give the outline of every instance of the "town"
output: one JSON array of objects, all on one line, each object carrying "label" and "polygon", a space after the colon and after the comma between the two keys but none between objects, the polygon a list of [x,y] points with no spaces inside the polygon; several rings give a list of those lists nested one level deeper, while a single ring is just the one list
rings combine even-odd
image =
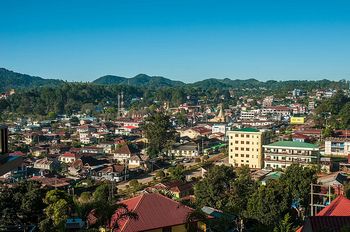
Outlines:
[{"label": "town", "polygon": [[[219,102],[203,101],[190,94],[178,105],[174,102],[156,101],[149,107],[130,109],[130,103],[141,99],[132,99],[122,90],[115,95],[116,103],[113,113],[109,112],[111,108],[98,109],[94,106],[69,114],[59,114],[51,112],[40,120],[34,116],[11,117],[10,109],[4,108],[0,130],[1,174],[1,231],[52,231],[53,226],[56,230],[87,231],[104,228],[119,231],[272,231],[292,231],[292,227],[300,231],[314,231],[309,226],[347,226],[350,221],[349,179],[350,161],[350,132],[348,111],[350,90],[347,81],[343,88],[313,89],[309,90],[295,89],[286,92],[282,98],[267,91],[258,96],[236,92],[228,89],[228,96],[218,96]],[[15,89],[1,94],[1,101],[11,105],[11,99],[20,94]],[[334,222],[329,216],[345,217],[342,222]],[[232,98],[237,99],[236,104],[226,104]],[[247,89],[246,93],[260,90]],[[115,202],[122,203],[116,207]]]}]

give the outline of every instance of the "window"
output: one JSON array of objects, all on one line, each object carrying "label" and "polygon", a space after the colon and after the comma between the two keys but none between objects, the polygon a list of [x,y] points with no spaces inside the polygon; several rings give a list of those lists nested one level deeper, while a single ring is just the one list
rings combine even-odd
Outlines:
[{"label": "window", "polygon": [[232,141],[230,144],[231,145],[233,145]]},{"label": "window", "polygon": [[241,151],[244,151],[244,149],[245,148],[241,147]]},{"label": "window", "polygon": [[241,141],[241,144],[244,144],[244,141]]},{"label": "window", "polygon": [[235,134],[235,137],[238,137],[238,134]]},{"label": "window", "polygon": [[172,228],[170,227],[166,227],[162,229],[162,232],[172,232]]},{"label": "window", "polygon": [[246,138],[250,138],[250,135],[246,135]]},{"label": "window", "polygon": [[233,157],[231,154],[230,158],[232,159]]},{"label": "window", "polygon": [[247,148],[246,147],[246,151],[249,151],[251,149]]},{"label": "window", "polygon": [[241,154],[241,157],[244,157],[244,154]]},{"label": "window", "polygon": [[246,163],[249,163],[249,160],[246,160]]},{"label": "window", "polygon": [[246,158],[249,158],[249,154],[246,154]]},{"label": "window", "polygon": [[238,141],[236,139],[235,144],[238,144]]},{"label": "window", "polygon": [[235,147],[235,150],[238,150],[238,147]]},{"label": "window", "polygon": [[241,134],[242,139],[244,136],[244,134]]},{"label": "window", "polygon": [[250,144],[250,142],[248,141],[246,141],[246,144]]},{"label": "window", "polygon": [[231,152],[233,152],[233,149],[230,149]]},{"label": "window", "polygon": [[238,154],[235,154],[235,157],[238,157]]}]

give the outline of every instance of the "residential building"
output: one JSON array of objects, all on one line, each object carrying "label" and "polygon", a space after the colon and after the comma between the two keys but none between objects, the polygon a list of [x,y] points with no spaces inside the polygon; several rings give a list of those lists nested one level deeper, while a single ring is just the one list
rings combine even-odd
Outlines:
[{"label": "residential building", "polygon": [[[123,232],[148,231],[157,232],[176,231],[183,232],[187,231],[186,226],[186,220],[188,216],[193,210],[193,209],[167,197],[156,193],[147,193],[128,199],[121,202],[138,215],[138,220],[128,219],[121,221],[118,231]],[[88,216],[88,224],[90,225],[98,222],[93,210]],[[198,221],[193,222],[193,224],[198,226],[196,231],[206,231],[206,225]],[[117,211],[112,218],[112,224],[115,219],[121,212]]]},{"label": "residential building", "polygon": [[345,156],[347,157],[350,152],[350,138],[336,138],[332,137],[330,138],[326,138],[325,141],[325,155],[332,155],[341,156]]},{"label": "residential building", "polygon": [[112,152],[114,156],[114,160],[115,159],[121,162],[125,162],[125,160],[129,161],[131,158],[131,157],[136,155],[140,153],[136,145],[132,144],[124,143],[125,144],[120,144],[116,149],[116,150]]},{"label": "residential building", "polygon": [[112,165],[102,166],[97,168],[92,171],[92,176],[94,179],[101,180],[105,180],[118,182],[126,179],[129,178],[129,171],[125,165],[113,164]]},{"label": "residential building", "polygon": [[274,143],[266,145],[263,145],[264,151],[264,167],[267,169],[273,169],[280,168],[284,169],[294,163],[305,165],[316,164],[319,157],[319,150],[318,146],[310,143],[291,141],[279,141]]},{"label": "residential building", "polygon": [[181,137],[188,137],[192,139],[195,139],[199,137],[208,137],[212,132],[212,130],[202,126],[199,126],[195,127],[179,131]]},{"label": "residential building", "polygon": [[350,200],[343,196],[344,195],[340,195],[333,200],[330,204],[318,212],[316,216],[312,216],[307,218],[303,226],[298,228],[295,232],[307,232],[330,231],[349,231],[348,229],[350,225]]},{"label": "residential building", "polygon": [[73,153],[67,152],[65,152],[65,153],[59,156],[59,161],[65,163],[72,163],[78,159],[79,157],[79,155]]},{"label": "residential building", "polygon": [[193,142],[186,142],[188,143],[180,144],[174,144],[171,150],[169,155],[177,156],[190,157],[195,157],[199,155],[199,146],[197,143]]},{"label": "residential building", "polygon": [[268,141],[265,131],[252,128],[237,129],[239,130],[228,131],[229,143],[229,163],[236,167],[247,166],[250,168],[256,168],[258,169],[263,167],[262,145],[267,143]]},{"label": "residential building", "polygon": [[58,163],[57,160],[53,159],[50,159],[46,157],[45,158],[37,160],[34,164],[34,168],[42,170],[51,170],[49,171],[53,170],[58,167]]},{"label": "residential building", "polygon": [[212,134],[217,133],[221,133],[226,134],[226,124],[214,124],[212,127]]}]

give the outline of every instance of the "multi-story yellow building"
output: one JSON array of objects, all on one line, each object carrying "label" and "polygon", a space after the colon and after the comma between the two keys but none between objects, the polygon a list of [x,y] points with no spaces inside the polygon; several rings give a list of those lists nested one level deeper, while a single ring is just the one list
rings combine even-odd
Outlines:
[{"label": "multi-story yellow building", "polygon": [[252,128],[242,128],[244,129],[233,130],[228,132],[229,142],[229,163],[236,167],[247,166],[254,169],[259,169],[263,167],[263,153],[262,155],[263,150],[262,145],[267,144],[268,140],[265,132]]}]

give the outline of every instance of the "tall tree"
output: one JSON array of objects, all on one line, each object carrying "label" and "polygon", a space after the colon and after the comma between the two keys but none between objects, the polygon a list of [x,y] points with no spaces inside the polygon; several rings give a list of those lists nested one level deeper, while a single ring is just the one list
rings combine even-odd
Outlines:
[{"label": "tall tree", "polygon": [[155,157],[159,155],[165,148],[169,148],[171,144],[174,139],[175,131],[171,124],[169,116],[161,112],[154,112],[147,117],[145,121],[145,125],[143,126],[144,134],[148,141],[148,152],[151,157]]},{"label": "tall tree", "polygon": [[223,210],[227,209],[228,203],[228,196],[230,192],[233,181],[236,176],[231,167],[223,166],[215,166],[207,172],[206,177],[195,185],[194,190],[197,205],[200,207],[206,206],[213,207],[218,209]]}]

